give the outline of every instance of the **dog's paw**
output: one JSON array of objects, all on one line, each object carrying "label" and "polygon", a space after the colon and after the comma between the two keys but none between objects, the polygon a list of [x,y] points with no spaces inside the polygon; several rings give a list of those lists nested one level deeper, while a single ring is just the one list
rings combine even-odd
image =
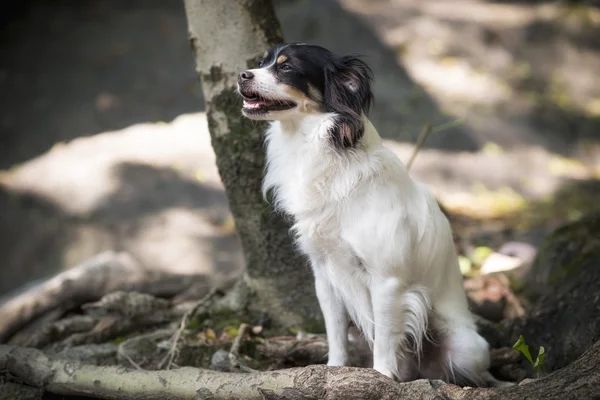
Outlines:
[{"label": "dog's paw", "polygon": [[332,366],[336,367],[339,366],[345,366],[345,362],[342,360],[330,360],[327,362],[327,366]]},{"label": "dog's paw", "polygon": [[390,369],[383,367],[375,367],[374,369],[380,373],[386,376],[391,379],[394,379],[394,375]]},{"label": "dog's paw", "polygon": [[488,371],[483,372],[481,375],[485,383],[488,387],[501,388],[506,388],[511,387],[516,385],[517,384],[513,382],[503,381],[499,380],[492,376],[492,374]]}]

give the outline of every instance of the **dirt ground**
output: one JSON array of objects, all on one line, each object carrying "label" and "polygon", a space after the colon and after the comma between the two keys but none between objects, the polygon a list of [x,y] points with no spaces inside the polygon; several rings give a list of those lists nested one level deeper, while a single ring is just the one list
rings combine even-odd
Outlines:
[{"label": "dirt ground", "polygon": [[[150,0],[73,2],[62,0],[53,2],[31,1],[5,15],[0,33],[0,265],[0,295],[71,266],[105,249],[128,250],[147,266],[220,279],[235,275],[244,264],[215,164],[203,111],[203,101],[188,42],[183,2]],[[600,12],[595,7],[561,6],[551,2],[413,0],[305,0],[275,2],[286,40],[318,43],[338,53],[363,53],[374,71],[376,102],[371,119],[394,150],[406,161],[415,139],[425,123],[437,125],[461,121],[431,136],[412,169],[414,176],[430,184],[448,207],[471,215],[510,211],[547,201],[562,187],[567,201],[553,217],[577,218],[586,208],[598,206],[600,167],[600,80]],[[543,231],[530,230],[522,238],[536,244]],[[579,201],[579,186],[583,186],[590,201]],[[576,193],[575,205],[565,193]]]}]

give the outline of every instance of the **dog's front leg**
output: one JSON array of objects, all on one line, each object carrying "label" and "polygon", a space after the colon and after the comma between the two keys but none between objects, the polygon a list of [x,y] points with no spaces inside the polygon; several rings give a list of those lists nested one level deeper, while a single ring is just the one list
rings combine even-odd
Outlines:
[{"label": "dog's front leg", "polygon": [[400,301],[402,288],[399,279],[392,277],[373,277],[371,284],[371,298],[373,309],[374,323],[373,368],[379,372],[393,379],[396,377],[403,381],[403,377],[399,377],[398,354],[401,350],[404,325]]},{"label": "dog's front leg", "polygon": [[323,315],[325,323],[329,350],[328,355],[328,366],[342,366],[346,365],[348,357],[348,331],[349,319],[347,311],[341,298],[335,291],[327,275],[318,268],[314,268],[315,274],[315,283],[317,296]]}]

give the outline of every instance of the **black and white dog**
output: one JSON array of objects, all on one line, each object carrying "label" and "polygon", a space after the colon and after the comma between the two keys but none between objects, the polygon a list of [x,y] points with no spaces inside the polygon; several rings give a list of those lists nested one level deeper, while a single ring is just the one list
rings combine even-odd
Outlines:
[{"label": "black and white dog", "polygon": [[478,333],[468,307],[449,223],[429,189],[410,177],[405,166],[394,153],[383,145],[380,136],[367,117],[373,97],[371,89],[372,72],[364,62],[353,56],[338,57],[322,47],[304,44],[284,44],[266,51],[258,67],[239,73],[238,89],[243,99],[243,115],[252,120],[272,120],[266,133],[267,151],[267,169],[263,186],[265,194],[272,188],[277,207],[294,217],[293,229],[299,248],[309,257],[314,273],[317,296],[324,316],[329,345],[328,366],[341,366],[347,364],[348,326],[351,318],[373,350],[373,367],[386,376],[404,381],[420,378],[435,378],[457,383],[481,386],[502,386],[510,384],[495,379],[489,372],[489,345]]}]

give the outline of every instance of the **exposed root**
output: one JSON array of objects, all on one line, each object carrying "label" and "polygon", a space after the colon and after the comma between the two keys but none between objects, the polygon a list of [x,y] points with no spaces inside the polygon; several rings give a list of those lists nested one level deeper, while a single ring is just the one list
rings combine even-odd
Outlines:
[{"label": "exposed root", "polygon": [[50,357],[38,350],[4,345],[0,345],[0,373],[16,382],[62,395],[82,395],[105,399],[127,400],[143,399],[196,400],[200,398],[254,400],[275,399],[279,400],[296,399],[378,399],[385,400],[411,398],[459,400],[481,400],[488,399],[519,400],[524,398],[552,400],[594,398],[600,383],[600,342],[597,343],[572,364],[545,377],[523,385],[500,389],[488,389],[472,388],[468,390],[436,380],[420,380],[403,383],[397,383],[372,369],[341,367],[329,367],[320,365],[249,374],[218,372],[187,367],[169,371],[152,371],[124,368],[120,366],[101,366],[87,365],[61,358]]}]

